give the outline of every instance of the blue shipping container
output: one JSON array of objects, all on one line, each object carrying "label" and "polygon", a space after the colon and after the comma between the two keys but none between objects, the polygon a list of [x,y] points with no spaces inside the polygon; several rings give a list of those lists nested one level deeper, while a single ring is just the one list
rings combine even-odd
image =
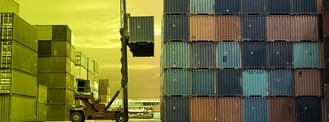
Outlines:
[{"label": "blue shipping container", "polygon": [[164,14],[188,14],[189,12],[189,6],[190,0],[163,0],[164,2]]},{"label": "blue shipping container", "polygon": [[190,120],[190,102],[188,97],[164,97],[162,101],[163,102],[164,110],[160,111],[163,113],[163,121],[166,122],[189,122]]},{"label": "blue shipping container", "polygon": [[243,52],[242,57],[242,63],[244,68],[265,68],[266,64],[266,47],[265,42],[246,42],[242,43]]},{"label": "blue shipping container", "polygon": [[240,68],[241,66],[240,51],[240,44],[237,42],[220,42],[218,43],[217,52],[218,56],[217,57],[217,67],[220,68]]},{"label": "blue shipping container", "polygon": [[192,42],[192,67],[195,68],[215,68],[216,66],[216,56],[215,47],[213,42]]},{"label": "blue shipping container", "polygon": [[322,116],[321,99],[318,97],[297,97],[296,104],[296,121],[299,122],[320,122],[322,121],[321,114]]},{"label": "blue shipping container", "polygon": [[273,14],[289,14],[291,11],[291,1],[289,0],[268,0],[267,3],[267,9],[268,13]]},{"label": "blue shipping container", "polygon": [[243,96],[267,96],[267,78],[267,74],[265,70],[244,70],[243,73]]},{"label": "blue shipping container", "polygon": [[238,14],[240,13],[241,5],[241,0],[215,0],[215,8],[216,6],[215,13],[218,14]]},{"label": "blue shipping container", "polygon": [[242,90],[241,82],[241,71],[238,69],[223,69],[218,71],[218,79],[217,86],[218,96],[241,96],[242,94]]},{"label": "blue shipping container", "polygon": [[292,43],[288,42],[270,42],[268,48],[268,56],[267,60],[268,62],[268,66],[272,68],[291,68],[293,67],[292,62],[293,64],[293,47]]},{"label": "blue shipping container", "polygon": [[193,14],[214,14],[215,12],[214,8],[215,4],[215,1],[213,0],[191,0],[190,3],[190,13]]},{"label": "blue shipping container", "polygon": [[189,54],[190,50],[189,45],[187,42],[168,42],[164,43],[164,58],[165,68],[189,68],[190,61]]},{"label": "blue shipping container", "polygon": [[197,69],[192,71],[192,95],[199,96],[197,95],[204,96],[211,96],[215,95],[215,88],[213,87],[217,87],[215,85],[214,79],[215,81],[214,72],[213,70],[203,69]]},{"label": "blue shipping container", "polygon": [[176,95],[188,96],[190,92],[189,93],[190,80],[191,82],[189,72],[187,69],[167,69],[165,72],[165,79],[164,94],[165,96]]},{"label": "blue shipping container", "polygon": [[294,61],[294,68],[320,68],[319,50],[319,43],[317,42],[295,42],[294,45],[293,49]]},{"label": "blue shipping container", "polygon": [[164,15],[164,41],[188,41],[189,37],[189,17],[186,15]]},{"label": "blue shipping container", "polygon": [[244,99],[244,110],[243,112],[244,122],[268,122],[268,112],[267,99],[264,97],[248,97]]},{"label": "blue shipping container", "polygon": [[[247,15],[242,17],[242,40],[245,41],[265,41],[266,39],[266,20],[265,16],[257,15]],[[263,1],[265,0],[261,0]]]},{"label": "blue shipping container", "polygon": [[293,80],[294,80],[293,76],[293,72],[291,70],[287,69],[278,69],[276,70],[271,70],[269,74],[269,96],[293,96],[294,92],[294,85]]},{"label": "blue shipping container", "polygon": [[242,0],[242,13],[247,14],[262,14],[266,12],[266,0]]},{"label": "blue shipping container", "polygon": [[292,13],[299,14],[316,14],[317,12],[317,0],[292,0]]}]

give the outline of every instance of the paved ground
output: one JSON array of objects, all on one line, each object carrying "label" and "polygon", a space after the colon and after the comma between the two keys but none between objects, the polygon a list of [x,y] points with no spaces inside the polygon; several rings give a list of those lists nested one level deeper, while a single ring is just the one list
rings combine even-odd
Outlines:
[{"label": "paved ground", "polygon": [[[161,122],[160,119],[130,119],[129,122]],[[84,121],[87,122],[116,122],[113,120],[86,120],[88,121]],[[68,121],[45,121],[48,122],[70,122]]]}]

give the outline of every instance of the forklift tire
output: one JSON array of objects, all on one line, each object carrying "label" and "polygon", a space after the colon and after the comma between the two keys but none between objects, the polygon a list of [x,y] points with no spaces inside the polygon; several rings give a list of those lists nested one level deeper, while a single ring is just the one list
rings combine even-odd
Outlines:
[{"label": "forklift tire", "polygon": [[127,122],[128,120],[128,116],[127,116],[122,112],[118,112],[120,113],[115,114],[115,118],[116,122]]},{"label": "forklift tire", "polygon": [[76,111],[77,112],[73,112],[70,116],[72,122],[84,122],[84,118],[82,114],[81,113]]}]

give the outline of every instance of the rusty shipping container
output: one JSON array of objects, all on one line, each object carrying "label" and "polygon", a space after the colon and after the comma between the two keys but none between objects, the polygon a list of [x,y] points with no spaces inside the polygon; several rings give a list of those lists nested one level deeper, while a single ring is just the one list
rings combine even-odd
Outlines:
[{"label": "rusty shipping container", "polygon": [[190,41],[214,41],[215,39],[215,27],[216,29],[215,22],[215,16],[205,15],[193,15],[195,16],[190,16],[190,31],[189,33],[190,37]]},{"label": "rusty shipping container", "polygon": [[[329,20],[329,11],[325,11],[325,13],[324,11],[322,17],[323,15],[323,38],[328,38],[329,36],[329,22],[328,24]],[[328,3],[329,5],[329,2]]]},{"label": "rusty shipping container", "polygon": [[[276,40],[285,41],[291,41],[291,17],[288,15],[271,15],[266,17],[267,21],[266,25],[267,33],[267,41],[278,41]],[[275,1],[277,0],[273,0],[271,1]],[[283,1],[288,1],[286,0],[285,0]]]},{"label": "rusty shipping container", "polygon": [[216,121],[216,109],[217,111],[216,102],[216,98],[214,97],[192,97],[190,100],[190,122],[212,122]]},{"label": "rusty shipping container", "polygon": [[295,99],[292,97],[270,97],[269,99],[268,97],[268,102],[269,122],[295,122]]},{"label": "rusty shipping container", "polygon": [[221,16],[216,16],[216,31],[215,29],[216,39],[214,40],[219,41],[241,41],[241,25],[240,16],[236,15],[223,15]]},{"label": "rusty shipping container", "polygon": [[323,91],[322,90],[323,86],[322,88],[321,71],[319,70],[315,70],[299,69],[294,72],[295,82],[295,96],[321,96]]},{"label": "rusty shipping container", "polygon": [[219,97],[221,98],[217,98],[217,111],[216,115],[217,121],[222,122],[243,122],[243,99],[239,97]]},{"label": "rusty shipping container", "polygon": [[[319,30],[318,23],[318,16],[316,15],[297,15],[295,16],[291,16],[291,40],[294,41],[306,41],[304,40],[311,41],[317,41],[319,40],[318,35]],[[310,1],[314,1],[316,0],[312,0]]]}]

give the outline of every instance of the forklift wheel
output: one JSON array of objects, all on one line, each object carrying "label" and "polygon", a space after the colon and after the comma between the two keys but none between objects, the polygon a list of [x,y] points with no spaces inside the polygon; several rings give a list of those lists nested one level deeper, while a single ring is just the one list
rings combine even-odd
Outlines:
[{"label": "forklift wheel", "polygon": [[116,114],[115,117],[116,122],[124,122],[128,121],[128,116],[127,116],[122,112],[120,112]]},{"label": "forklift wheel", "polygon": [[71,115],[71,121],[74,122],[84,122],[84,120],[82,114],[79,112],[73,112]]}]

